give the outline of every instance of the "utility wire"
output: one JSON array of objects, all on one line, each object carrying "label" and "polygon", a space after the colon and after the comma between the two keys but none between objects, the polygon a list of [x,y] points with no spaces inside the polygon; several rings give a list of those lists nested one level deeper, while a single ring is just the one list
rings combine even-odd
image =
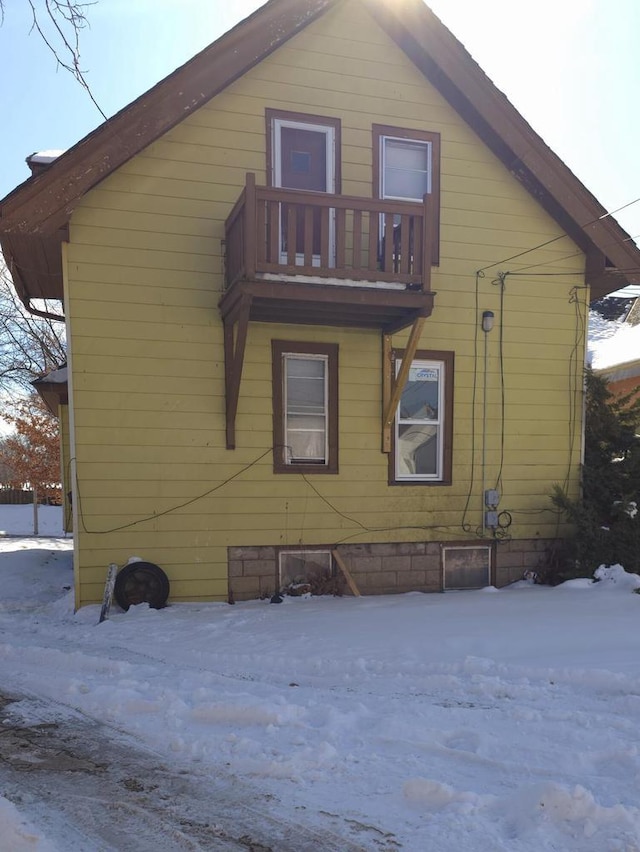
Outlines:
[{"label": "utility wire", "polygon": [[463,512],[461,522],[461,527],[466,533],[471,530],[470,524],[466,520],[473,492],[475,481],[475,459],[476,449],[475,442],[476,438],[475,421],[476,398],[477,392],[478,356],[478,345],[479,327],[478,327],[480,312],[479,305],[479,285],[480,279],[485,277],[483,271],[477,271],[475,277],[475,296],[474,349],[474,364],[472,390],[471,419],[471,466],[469,487]]},{"label": "utility wire", "polygon": [[[486,272],[487,270],[511,261],[552,244],[570,236],[569,234],[565,232],[538,245],[518,253],[512,256],[488,265],[477,271],[479,272]],[[583,229],[590,226],[611,216],[620,211],[640,202],[640,197],[631,201],[588,222],[580,226]],[[625,238],[625,242],[633,238]]]}]

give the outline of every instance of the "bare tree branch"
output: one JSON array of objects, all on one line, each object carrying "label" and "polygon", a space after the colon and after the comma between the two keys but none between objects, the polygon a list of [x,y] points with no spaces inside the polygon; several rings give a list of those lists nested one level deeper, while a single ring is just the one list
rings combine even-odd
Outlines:
[{"label": "bare tree branch", "polygon": [[[97,0],[82,1],[78,0],[24,0],[30,9],[32,18],[31,30],[36,32],[54,56],[58,66],[70,72],[85,90],[105,121],[107,117],[95,99],[80,63],[80,32],[89,26],[86,9],[96,4]],[[5,22],[5,0],[0,0],[0,26]]]},{"label": "bare tree branch", "polygon": [[66,354],[63,324],[29,314],[17,297],[6,267],[0,266],[0,395],[11,396],[21,395],[26,389],[31,390],[30,383],[35,379],[58,367],[66,361]]}]

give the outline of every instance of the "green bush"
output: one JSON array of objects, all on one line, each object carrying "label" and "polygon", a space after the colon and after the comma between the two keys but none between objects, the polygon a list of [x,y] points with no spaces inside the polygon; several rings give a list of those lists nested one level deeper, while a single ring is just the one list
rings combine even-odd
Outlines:
[{"label": "green bush", "polygon": [[594,570],[601,565],[621,564],[628,571],[640,573],[640,516],[637,510],[640,503],[640,437],[637,433],[640,422],[640,398],[634,398],[633,394],[615,398],[608,389],[606,380],[589,370],[586,374],[585,432],[585,454],[582,475],[582,498],[572,501],[558,484],[553,488],[552,501],[575,527],[575,537],[567,543],[566,560],[562,567],[556,565],[556,571],[575,576],[592,576]]}]

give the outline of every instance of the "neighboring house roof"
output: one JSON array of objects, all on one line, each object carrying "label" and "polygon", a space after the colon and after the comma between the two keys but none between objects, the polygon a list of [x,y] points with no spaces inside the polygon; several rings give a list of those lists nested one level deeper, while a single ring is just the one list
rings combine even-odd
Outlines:
[{"label": "neighboring house roof", "polygon": [[[0,243],[21,299],[27,304],[33,298],[63,298],[60,242],[66,238],[69,218],[80,198],[98,183],[289,40],[327,10],[345,0],[272,0],[53,161],[44,171],[29,178],[0,202]],[[596,297],[633,282],[640,282],[640,252],[629,236],[545,143],[490,80],[460,43],[421,0],[361,0],[364,7],[541,205],[588,255],[587,278]]]},{"label": "neighboring house roof", "polygon": [[640,295],[633,300],[633,301],[627,314],[625,321],[631,325],[634,326],[640,325]]},{"label": "neighboring house roof", "polygon": [[629,317],[636,300],[632,297],[625,297],[621,295],[622,292],[615,295],[592,301],[590,305],[591,310],[600,316],[609,323],[617,321],[626,321]]},{"label": "neighboring house roof", "polygon": [[49,409],[54,415],[58,415],[58,404],[68,404],[68,369],[66,364],[54,370],[42,377],[33,381],[32,385],[39,394]]},{"label": "neighboring house roof", "polygon": [[640,325],[634,325],[627,321],[613,321],[607,320],[600,315],[592,312],[590,317],[589,350],[588,354],[590,363],[594,371],[606,377],[609,382],[618,382],[630,379],[636,378],[640,381]]}]

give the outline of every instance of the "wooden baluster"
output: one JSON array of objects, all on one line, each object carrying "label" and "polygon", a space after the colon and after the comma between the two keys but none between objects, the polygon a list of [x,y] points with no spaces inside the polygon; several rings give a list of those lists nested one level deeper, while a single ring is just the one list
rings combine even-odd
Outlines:
[{"label": "wooden baluster", "polygon": [[247,172],[246,177],[244,223],[244,273],[247,280],[255,279],[256,251],[256,196],[255,175]]},{"label": "wooden baluster", "polygon": [[296,265],[297,244],[297,220],[298,206],[294,204],[282,203],[287,212],[287,265],[292,267]]},{"label": "wooden baluster", "polygon": [[281,213],[280,204],[275,201],[268,201],[268,260],[270,264],[280,264],[280,257],[281,235],[280,237],[281,223],[280,219]]},{"label": "wooden baluster", "polygon": [[414,221],[413,217],[402,214],[400,229],[401,229],[400,240],[400,263],[398,267],[399,274],[410,275],[412,271],[411,266],[410,236]]},{"label": "wooden baluster", "polygon": [[330,208],[326,207],[321,207],[320,212],[320,267],[327,270],[330,266],[329,248],[330,224]]},{"label": "wooden baluster", "polygon": [[304,236],[304,255],[303,266],[310,268],[313,266],[314,230],[314,208],[307,204],[304,208],[303,220],[304,222],[303,230]]},{"label": "wooden baluster", "polygon": [[335,235],[336,251],[335,264],[336,268],[341,270],[346,267],[346,210],[343,208],[337,208],[335,211]]},{"label": "wooden baluster", "polygon": [[257,230],[256,241],[257,257],[256,268],[261,272],[266,260],[267,250],[267,234],[268,230],[266,216],[266,205],[264,199],[260,199],[256,198],[256,214]]},{"label": "wooden baluster", "polygon": [[376,271],[378,267],[378,260],[379,218],[377,214],[369,210],[368,218],[369,222],[368,245],[368,269],[371,271]]},{"label": "wooden baluster", "polygon": [[354,210],[353,215],[353,261],[354,277],[357,277],[354,272],[362,270],[362,212],[359,210]]},{"label": "wooden baluster", "polygon": [[388,274],[397,271],[396,266],[396,253],[395,249],[396,235],[394,225],[394,215],[388,212],[384,214],[384,247],[383,270]]}]

